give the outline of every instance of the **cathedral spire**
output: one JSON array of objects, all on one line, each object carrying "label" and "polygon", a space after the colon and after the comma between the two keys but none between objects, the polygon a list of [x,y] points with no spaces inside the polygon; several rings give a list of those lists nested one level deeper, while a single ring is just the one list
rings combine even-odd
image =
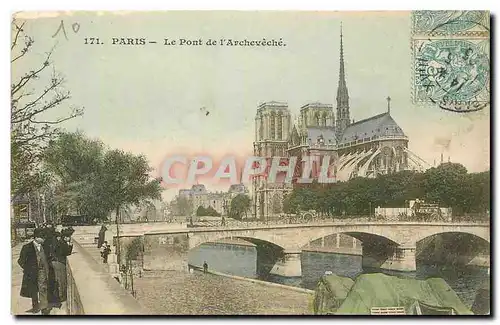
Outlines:
[{"label": "cathedral spire", "polygon": [[341,22],[340,33],[340,58],[339,79],[339,83],[337,96],[337,100],[339,100],[339,97],[343,97],[345,96],[347,98],[341,98],[348,100],[348,95],[346,83],[345,78],[344,57],[343,46],[343,37],[342,24]]},{"label": "cathedral spire", "polygon": [[336,129],[337,137],[340,138],[347,126],[351,123],[350,119],[349,104],[349,98],[345,75],[345,69],[343,43],[343,29],[341,23],[340,30],[340,59],[339,76],[339,80],[337,92],[337,112]]}]

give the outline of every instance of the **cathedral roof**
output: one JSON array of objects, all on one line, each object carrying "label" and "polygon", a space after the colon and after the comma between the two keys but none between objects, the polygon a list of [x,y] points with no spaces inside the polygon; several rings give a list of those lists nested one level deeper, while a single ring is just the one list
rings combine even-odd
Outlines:
[{"label": "cathedral roof", "polygon": [[368,137],[381,136],[405,136],[403,131],[390,115],[388,112],[386,112],[348,125],[341,137],[340,142],[342,144],[357,140],[360,140]]},{"label": "cathedral roof", "polygon": [[201,184],[194,184],[191,189],[192,193],[197,194],[202,193],[206,193],[206,190],[205,185]]},{"label": "cathedral roof", "polygon": [[307,140],[309,145],[312,145],[317,144],[319,139],[322,138],[323,140],[323,144],[326,145],[334,145],[337,143],[336,138],[335,131],[334,127],[329,126],[323,127],[325,126],[321,127],[316,126],[314,127],[307,127]]},{"label": "cathedral roof", "polygon": [[229,189],[228,192],[233,193],[244,193],[246,190],[246,188],[244,184],[242,183],[238,184],[231,184]]}]

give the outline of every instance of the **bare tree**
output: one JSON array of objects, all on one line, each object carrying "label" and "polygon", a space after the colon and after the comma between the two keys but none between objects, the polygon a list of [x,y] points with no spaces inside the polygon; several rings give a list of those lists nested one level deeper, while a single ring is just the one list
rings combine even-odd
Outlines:
[{"label": "bare tree", "polygon": [[[12,25],[11,60],[12,71],[19,76],[11,83],[11,193],[13,198],[19,195],[25,194],[39,188],[46,181],[40,167],[42,153],[47,143],[59,133],[59,124],[83,114],[83,108],[63,105],[71,97],[70,92],[62,88],[66,79],[54,69],[51,59],[54,48],[47,52],[41,62],[36,67],[29,69],[24,59],[30,52],[34,43],[34,39],[26,34],[24,28],[26,22],[20,22],[13,18]],[[50,76],[49,80],[42,88],[36,81]],[[53,116],[59,115],[53,112],[58,112],[61,117],[53,118],[48,118],[46,114],[49,110]],[[28,70],[22,74],[18,72]]]}]

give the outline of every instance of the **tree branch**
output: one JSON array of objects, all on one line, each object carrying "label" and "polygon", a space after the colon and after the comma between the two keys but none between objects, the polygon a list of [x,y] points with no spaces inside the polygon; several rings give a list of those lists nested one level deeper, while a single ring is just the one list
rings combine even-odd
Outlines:
[{"label": "tree branch", "polygon": [[63,122],[71,119],[78,116],[81,116],[82,114],[82,113],[78,111],[74,113],[73,113],[69,116],[64,118],[60,118],[54,121],[40,121],[30,120],[31,123],[38,124],[45,124],[54,125],[59,124]]},{"label": "tree branch", "polygon": [[41,67],[37,70],[32,71],[21,78],[17,84],[13,84],[11,87],[11,96],[12,96],[25,86],[29,81],[37,77],[37,75],[50,65],[50,64],[49,60],[52,54],[52,49],[48,54],[46,59],[43,63],[42,67]]},{"label": "tree branch", "polygon": [[17,29],[11,46],[11,50],[16,46],[17,42],[18,39],[21,31],[23,31],[22,28],[24,27],[25,23],[24,21],[20,27],[16,24],[15,20],[13,20],[12,23],[16,28]]},{"label": "tree branch", "polygon": [[[63,101],[70,98],[69,92],[62,95],[58,94],[49,102],[38,109],[34,110],[30,112],[29,108],[27,108],[27,105],[24,107],[17,112],[16,113],[24,112],[20,118],[11,120],[11,124],[16,124],[28,121],[31,121],[33,117],[45,111],[58,105]],[[35,101],[29,104],[30,105],[34,106],[39,103]],[[62,96],[58,98],[57,96]]]}]

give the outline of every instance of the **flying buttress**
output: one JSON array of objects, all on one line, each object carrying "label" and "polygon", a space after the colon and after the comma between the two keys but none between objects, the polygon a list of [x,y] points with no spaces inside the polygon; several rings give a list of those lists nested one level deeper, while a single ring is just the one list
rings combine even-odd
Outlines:
[{"label": "flying buttress", "polygon": [[358,171],[358,175],[363,176],[365,176],[368,168],[373,159],[379,154],[381,153],[381,148],[378,148],[370,157],[365,163]]},{"label": "flying buttress", "polygon": [[368,151],[364,151],[360,153],[357,157],[346,164],[338,172],[337,179],[342,180],[347,180],[350,176],[352,173],[354,169],[358,164],[361,161],[368,156],[371,152],[370,150]]},{"label": "flying buttress", "polygon": [[337,165],[339,169],[340,169],[343,164],[345,164],[345,162],[349,160],[353,157],[354,157],[354,155],[353,153],[349,153],[349,154],[341,156],[338,161]]},{"label": "flying buttress", "polygon": [[420,162],[413,157],[411,156],[409,156],[408,159],[414,163],[414,166],[416,166],[418,170],[423,170],[424,168]]},{"label": "flying buttress", "polygon": [[431,165],[421,158],[406,148],[404,148],[404,150],[407,154],[408,152],[408,158],[412,157],[413,158],[412,161],[418,166],[422,169],[425,169],[424,165],[425,166],[430,167]]}]

